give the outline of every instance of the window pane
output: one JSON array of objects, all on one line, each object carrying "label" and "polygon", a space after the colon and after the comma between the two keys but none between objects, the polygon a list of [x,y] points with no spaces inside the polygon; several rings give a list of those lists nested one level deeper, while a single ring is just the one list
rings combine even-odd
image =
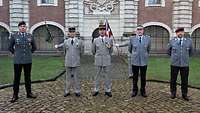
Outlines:
[{"label": "window pane", "polygon": [[48,0],[49,5],[50,4],[54,4],[54,0]]},{"label": "window pane", "polygon": [[41,0],[41,3],[44,4],[54,4],[54,0]]},{"label": "window pane", "polygon": [[47,0],[41,0],[41,3],[47,3]]},{"label": "window pane", "polygon": [[148,0],[148,4],[161,4],[161,0]]}]

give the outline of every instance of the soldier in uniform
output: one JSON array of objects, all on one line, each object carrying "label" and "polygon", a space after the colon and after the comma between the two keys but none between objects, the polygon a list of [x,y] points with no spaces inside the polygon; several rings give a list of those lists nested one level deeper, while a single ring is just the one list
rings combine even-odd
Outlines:
[{"label": "soldier in uniform", "polygon": [[140,70],[141,83],[141,87],[140,92],[141,92],[141,96],[146,97],[147,97],[145,88],[146,86],[146,75],[148,60],[150,50],[151,46],[151,40],[149,36],[147,36],[143,35],[144,31],[144,29],[142,25],[138,25],[137,28],[136,32],[136,36],[130,38],[129,51],[131,54],[131,60],[133,75],[133,84],[132,93],[132,97],[134,97],[136,96],[138,92],[138,87],[137,85],[139,73]]},{"label": "soldier in uniform", "polygon": [[14,55],[13,60],[14,58],[14,79],[13,92],[14,90],[13,96],[10,102],[13,103],[18,100],[18,94],[19,90],[20,80],[22,69],[24,70],[25,85],[27,96],[27,98],[36,98],[36,96],[32,93],[31,88],[31,76],[32,58],[32,53],[36,50],[36,46],[35,41],[31,34],[27,33],[26,30],[27,29],[26,24],[24,21],[20,21],[18,25],[19,31],[14,34],[11,35],[11,37],[9,45],[9,51]]},{"label": "soldier in uniform", "polygon": [[184,37],[184,28],[177,28],[175,32],[176,32],[176,37],[173,37],[170,41],[168,45],[168,53],[171,57],[171,76],[170,85],[171,97],[172,99],[176,98],[176,89],[177,91],[176,85],[177,85],[176,83],[178,74],[180,71],[181,79],[181,84],[182,96],[184,100],[189,101],[189,97],[187,96],[188,90],[188,85],[189,67],[189,57],[192,53],[193,48],[192,45],[192,39],[190,38]]},{"label": "soldier in uniform", "polygon": [[75,94],[78,98],[80,95],[80,85],[78,71],[79,73],[80,62],[80,58],[83,51],[83,45],[82,41],[75,37],[75,27],[71,27],[68,29],[69,33],[68,32],[69,36],[68,38],[65,38],[64,43],[58,44],[60,45],[55,45],[55,48],[64,47],[64,48],[66,52],[65,59],[66,75],[65,80],[65,84],[64,97],[66,97],[70,95],[70,87],[73,86],[74,88]]},{"label": "soldier in uniform", "polygon": [[100,23],[99,28],[99,32],[100,36],[98,38],[94,39],[94,42],[92,44],[92,54],[95,55],[95,63],[96,69],[95,86],[93,96],[97,96],[99,94],[99,90],[101,74],[102,72],[104,75],[104,81],[105,95],[109,96],[107,97],[112,97],[111,88],[111,81],[109,75],[109,68],[111,64],[111,56],[113,49],[113,41],[112,39],[105,36],[105,25],[101,25]]}]

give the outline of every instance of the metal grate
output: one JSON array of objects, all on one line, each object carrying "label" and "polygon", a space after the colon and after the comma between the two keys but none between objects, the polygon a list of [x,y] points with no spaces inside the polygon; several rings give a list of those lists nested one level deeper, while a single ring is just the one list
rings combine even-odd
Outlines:
[{"label": "metal grate", "polygon": [[169,43],[169,39],[170,37],[169,32],[164,28],[160,26],[152,25],[153,26],[148,26],[144,28],[145,32],[145,33],[143,34],[148,35],[151,37],[151,52],[160,54],[161,53],[165,53],[167,48],[167,44]]},{"label": "metal grate", "polygon": [[57,27],[52,25],[48,25],[49,29],[51,33],[51,34],[54,38],[52,42],[53,43],[49,43],[45,41],[46,38],[48,34],[46,28],[46,27],[47,26],[43,25],[34,30],[33,35],[36,41],[37,47],[37,51],[55,51],[56,49],[54,47],[55,44],[58,44],[62,42],[64,37],[64,32],[63,34],[62,30]]},{"label": "metal grate", "polygon": [[8,50],[9,38],[9,34],[8,29],[7,31],[4,27],[0,26],[0,51],[7,51]]},{"label": "metal grate", "polygon": [[195,53],[200,53],[200,28],[196,29],[192,34],[192,37],[194,50]]}]

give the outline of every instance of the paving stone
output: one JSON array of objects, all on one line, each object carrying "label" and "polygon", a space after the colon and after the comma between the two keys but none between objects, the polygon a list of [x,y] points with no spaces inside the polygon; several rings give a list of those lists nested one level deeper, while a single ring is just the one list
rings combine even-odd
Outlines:
[{"label": "paving stone", "polygon": [[[113,97],[109,98],[109,97],[104,96],[104,92],[103,85],[101,85],[100,94],[96,97],[92,96],[93,83],[92,79],[87,79],[93,77],[91,76],[95,74],[93,70],[88,69],[94,67],[91,63],[85,63],[82,69],[81,73],[83,73],[81,77],[81,95],[78,99],[71,90],[71,94],[68,98],[63,96],[64,90],[64,77],[60,77],[57,81],[51,82],[32,84],[33,92],[39,96],[35,99],[27,99],[25,94],[25,90],[24,86],[20,86],[19,100],[14,103],[10,103],[9,101],[12,95],[12,88],[8,88],[0,90],[0,113],[200,113],[200,90],[194,89],[189,88],[189,96],[191,96],[191,100],[188,102],[183,100],[181,97],[180,90],[178,93],[178,98],[174,99],[170,99],[169,84],[158,83],[150,82],[147,83],[147,91],[148,97],[146,98],[141,97],[140,94],[132,99],[131,92],[132,80],[128,79],[128,75],[126,75],[117,69],[116,68],[120,62],[116,62],[113,67],[112,77],[112,91]],[[179,85],[178,87],[179,91],[180,89]]]}]

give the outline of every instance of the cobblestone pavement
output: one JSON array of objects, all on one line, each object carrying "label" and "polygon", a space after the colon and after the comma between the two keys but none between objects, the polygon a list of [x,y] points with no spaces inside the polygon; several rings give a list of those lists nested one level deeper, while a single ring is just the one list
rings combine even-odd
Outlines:
[{"label": "cobblestone pavement", "polygon": [[178,87],[178,98],[174,99],[170,99],[169,88],[169,84],[166,84],[150,82],[147,83],[147,90],[148,98],[143,98],[139,95],[133,99],[131,96],[131,85],[132,81],[129,79],[127,79],[127,75],[124,76],[123,69],[128,67],[118,67],[117,61],[113,65],[111,74],[113,79],[112,85],[112,91],[113,97],[110,98],[105,96],[104,95],[103,85],[101,85],[100,95],[94,97],[91,95],[93,86],[93,83],[91,75],[94,75],[94,71],[90,71],[94,66],[90,63],[84,61],[80,72],[85,74],[81,78],[81,97],[76,97],[71,90],[72,95],[68,97],[63,97],[63,93],[64,85],[63,76],[54,82],[38,83],[32,85],[33,91],[39,96],[35,99],[27,99],[24,86],[20,86],[19,100],[15,103],[10,103],[9,101],[12,95],[12,88],[8,88],[0,90],[0,113],[200,113],[200,90],[194,89],[189,89],[189,96],[192,98],[189,102],[182,100],[180,92],[180,87]]}]

